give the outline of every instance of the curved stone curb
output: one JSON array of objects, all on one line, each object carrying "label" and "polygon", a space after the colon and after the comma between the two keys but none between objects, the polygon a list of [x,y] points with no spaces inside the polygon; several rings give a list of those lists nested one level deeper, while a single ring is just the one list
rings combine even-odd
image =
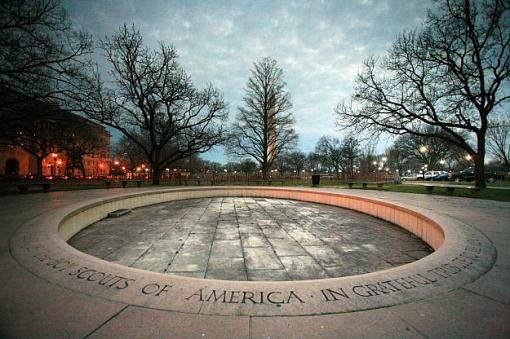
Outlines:
[{"label": "curved stone curb", "polygon": [[[190,313],[222,315],[306,315],[360,311],[406,303],[430,297],[456,289],[477,279],[492,267],[495,259],[495,250],[490,241],[476,229],[428,211],[388,203],[381,200],[337,193],[302,189],[259,187],[203,187],[186,189],[165,189],[126,194],[113,198],[92,200],[50,211],[22,226],[11,239],[11,250],[17,261],[32,273],[49,282],[80,293],[136,306]],[[413,263],[386,270],[355,276],[317,280],[278,282],[229,281],[180,277],[130,268],[101,260],[78,251],[67,244],[66,240],[83,228],[105,217],[109,212],[124,208],[133,208],[168,201],[215,196],[271,197],[321,203],[348,208],[372,215],[394,223],[414,233],[436,249],[434,253]]]}]

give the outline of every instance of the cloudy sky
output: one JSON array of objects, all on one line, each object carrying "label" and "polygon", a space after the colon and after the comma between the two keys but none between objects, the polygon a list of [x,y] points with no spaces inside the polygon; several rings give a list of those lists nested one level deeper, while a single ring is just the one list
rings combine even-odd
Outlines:
[{"label": "cloudy sky", "polygon": [[[96,0],[64,0],[64,4],[76,28],[88,31],[97,40],[109,35],[121,25],[134,23],[141,31],[148,46],[155,46],[159,40],[174,45],[178,51],[180,63],[191,76],[196,85],[201,86],[210,82],[221,91],[229,105],[231,118],[235,117],[253,62],[265,56],[270,56],[276,59],[283,70],[292,98],[300,149],[306,152],[312,151],[318,139],[323,135],[343,136],[335,127],[334,106],[352,93],[353,81],[363,60],[370,55],[381,56],[385,54],[397,34],[403,30],[417,28],[423,23],[430,2],[426,0],[394,0],[240,1]],[[205,155],[206,159],[227,162],[227,157],[220,148]]]}]

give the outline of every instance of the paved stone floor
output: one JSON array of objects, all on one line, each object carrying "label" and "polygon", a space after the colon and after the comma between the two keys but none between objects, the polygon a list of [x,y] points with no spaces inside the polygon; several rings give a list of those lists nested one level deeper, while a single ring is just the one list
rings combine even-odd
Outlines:
[{"label": "paved stone floor", "polygon": [[121,264],[146,270],[193,277],[232,280],[292,280],[315,279],[353,275],[381,270],[412,262],[429,254],[432,250],[426,243],[397,226],[361,213],[336,207],[288,200],[257,198],[210,198],[179,201],[139,208],[127,215],[117,218],[107,218],[92,225],[72,238],[70,244],[80,250],[97,257]]}]

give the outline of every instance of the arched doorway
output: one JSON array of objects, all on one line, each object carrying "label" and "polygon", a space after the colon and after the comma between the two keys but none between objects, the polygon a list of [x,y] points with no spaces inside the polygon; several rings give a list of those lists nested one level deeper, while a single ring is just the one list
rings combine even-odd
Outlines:
[{"label": "arched doorway", "polygon": [[19,173],[19,163],[17,159],[11,158],[7,160],[5,164],[5,175],[10,176],[17,176]]}]

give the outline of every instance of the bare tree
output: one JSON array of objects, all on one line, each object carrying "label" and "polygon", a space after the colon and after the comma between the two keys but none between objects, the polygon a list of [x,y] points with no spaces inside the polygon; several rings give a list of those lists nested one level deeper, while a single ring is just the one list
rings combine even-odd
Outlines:
[{"label": "bare tree", "polygon": [[[419,135],[406,134],[398,137],[395,141],[392,149],[398,154],[403,166],[407,168],[418,168],[426,164],[429,170],[436,170],[447,164],[452,164],[451,160],[456,160],[456,155],[464,152],[444,139]],[[437,127],[428,127],[424,134],[435,134],[440,135],[444,133]]]},{"label": "bare tree", "polygon": [[[75,96],[83,81],[87,79],[86,72],[90,61],[83,57],[92,51],[92,40],[88,34],[73,30],[71,22],[68,17],[59,0],[39,0],[35,1],[15,0],[2,0],[0,4],[0,33],[2,37],[0,41],[0,88],[20,94],[22,96],[11,96],[8,101],[3,100],[3,112],[0,112],[0,123],[5,123],[17,119],[23,119],[23,111],[16,110],[17,104],[20,100],[35,99],[56,104],[60,110],[69,108],[64,103]],[[10,107],[14,109],[9,112]]]},{"label": "bare tree", "polygon": [[59,123],[63,129],[63,138],[57,143],[59,151],[64,151],[68,158],[67,170],[72,170],[76,169],[80,170],[83,176],[87,175],[83,161],[85,156],[98,156],[102,158],[108,158],[109,134],[105,131],[103,127],[90,121],[78,116],[74,116],[67,119],[65,123],[61,121]]},{"label": "bare tree", "polygon": [[253,158],[260,164],[263,176],[267,178],[274,162],[283,151],[290,149],[296,144],[297,136],[293,128],[294,122],[293,116],[289,111],[292,106],[289,93],[286,89],[286,84],[283,79],[283,71],[277,64],[276,60],[266,57],[254,63],[251,75],[245,89],[245,94],[243,98],[244,106],[238,108],[239,112],[237,116],[227,143],[227,149],[230,154],[243,157],[248,156]]},{"label": "bare tree", "polygon": [[344,175],[350,175],[351,179],[354,175],[355,171],[355,167],[358,163],[359,158],[361,153],[360,146],[360,142],[357,138],[352,135],[347,135],[343,140],[341,146],[342,167]]},{"label": "bare tree", "polygon": [[134,26],[130,27],[124,26],[100,44],[111,67],[110,73],[113,79],[112,87],[108,88],[96,73],[96,81],[87,91],[87,95],[81,101],[83,109],[90,118],[117,129],[125,136],[140,147],[151,166],[154,184],[158,186],[162,169],[181,159],[187,158],[194,154],[205,152],[224,140],[223,125],[227,115],[226,105],[218,91],[211,85],[201,91],[194,87],[190,78],[177,62],[177,54],[173,47],[168,46],[161,42],[158,49],[152,50],[144,47],[141,34]]},{"label": "bare tree", "polygon": [[489,129],[487,134],[488,138],[488,150],[491,155],[505,166],[510,171],[510,118],[506,117],[500,117],[492,121],[491,121]]},{"label": "bare tree", "polygon": [[248,158],[247,159],[243,159],[243,160],[239,162],[239,170],[245,174],[254,173],[257,171],[257,163],[256,163],[252,160]]},{"label": "bare tree", "polygon": [[285,169],[287,169],[296,173],[299,175],[305,167],[307,158],[305,153],[302,152],[302,151],[297,150],[290,152],[286,152],[282,154],[279,161],[283,162],[285,165],[284,164]]},{"label": "bare tree", "polygon": [[120,161],[124,164],[129,168],[132,169],[146,161],[146,158],[142,148],[140,148],[139,145],[133,142],[129,138],[124,135],[122,135],[116,143],[112,147],[112,156]]},{"label": "bare tree", "polygon": [[[438,13],[429,12],[425,28],[420,32],[404,32],[394,43],[388,56],[380,62],[373,58],[366,60],[363,69],[357,76],[354,95],[349,103],[340,104],[336,110],[341,124],[352,126],[359,131],[383,132],[395,134],[410,134],[441,138],[464,150],[474,158],[477,187],[485,187],[484,173],[485,141],[489,115],[510,98],[508,83],[510,74],[510,8],[505,0],[492,0],[472,2],[468,0],[441,0]],[[422,126],[437,126],[436,130],[425,130]]]},{"label": "bare tree", "polygon": [[315,149],[315,153],[320,157],[322,165],[329,168],[334,173],[338,179],[343,169],[342,144],[341,141],[337,138],[329,136],[322,136],[317,143]]}]

